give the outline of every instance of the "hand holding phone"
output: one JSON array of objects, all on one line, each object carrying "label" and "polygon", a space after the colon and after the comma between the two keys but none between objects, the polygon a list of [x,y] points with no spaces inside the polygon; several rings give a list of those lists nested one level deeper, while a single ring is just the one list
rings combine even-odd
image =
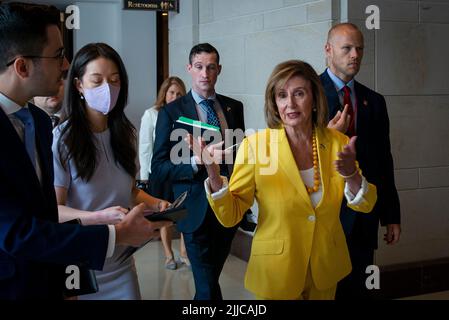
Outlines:
[{"label": "hand holding phone", "polygon": [[184,219],[187,214],[187,209],[183,208],[183,204],[187,197],[188,192],[186,191],[180,195],[166,210],[159,212],[155,212],[151,210],[144,210],[144,216],[150,221],[162,221],[166,220],[171,221],[175,223],[179,220]]}]

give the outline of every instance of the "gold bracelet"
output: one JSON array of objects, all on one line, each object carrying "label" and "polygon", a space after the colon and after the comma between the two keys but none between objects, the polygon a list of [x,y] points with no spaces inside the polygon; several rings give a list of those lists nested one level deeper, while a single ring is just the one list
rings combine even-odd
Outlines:
[{"label": "gold bracelet", "polygon": [[347,176],[345,176],[341,174],[340,175],[341,177],[345,179],[349,179],[355,176],[359,171],[359,170],[357,167],[354,172],[351,174]]}]

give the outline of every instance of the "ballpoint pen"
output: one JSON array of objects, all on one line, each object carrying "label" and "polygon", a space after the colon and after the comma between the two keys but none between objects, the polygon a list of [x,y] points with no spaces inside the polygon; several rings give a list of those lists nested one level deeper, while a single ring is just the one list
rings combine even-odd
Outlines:
[{"label": "ballpoint pen", "polygon": [[234,144],[224,149],[224,151],[231,149],[231,148],[239,146],[241,143],[238,143]]}]

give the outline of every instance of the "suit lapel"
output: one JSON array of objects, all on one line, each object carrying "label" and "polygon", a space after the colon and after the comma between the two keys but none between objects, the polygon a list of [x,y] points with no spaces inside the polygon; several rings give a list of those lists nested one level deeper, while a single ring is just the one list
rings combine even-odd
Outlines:
[{"label": "suit lapel", "polygon": [[187,95],[182,98],[181,110],[181,114],[186,117],[195,120],[199,120],[199,117],[196,108],[196,104],[191,93],[191,91],[189,91]]},{"label": "suit lapel", "polygon": [[325,92],[327,99],[329,110],[329,119],[332,119],[338,111],[338,110],[343,109],[342,108],[337,91],[333,82],[326,71],[319,77],[321,77],[321,81],[325,90]]},{"label": "suit lapel", "polygon": [[[273,133],[277,133],[279,137],[270,138],[270,143],[276,143],[278,148],[278,155],[279,159],[278,160],[280,168],[284,171],[285,176],[287,176],[291,184],[295,187],[303,201],[309,205],[313,211],[313,208],[308,194],[303,181],[301,177],[289,144],[284,128],[277,130],[269,130]],[[275,147],[271,147],[270,150],[276,150]]]},{"label": "suit lapel", "polygon": [[11,175],[9,181],[16,183],[18,188],[23,189],[23,183],[25,180],[28,188],[37,188],[42,192],[39,181],[37,177],[36,172],[28,156],[25,146],[8,117],[0,107],[0,125],[1,149],[10,152],[10,156],[2,157],[1,161],[4,162],[5,169],[4,173],[10,175]]},{"label": "suit lapel", "polygon": [[369,123],[369,119],[370,115],[369,116],[370,108],[369,101],[366,95],[366,93],[363,87],[356,80],[355,83],[355,87],[357,103],[357,135],[361,133],[363,134],[363,131],[367,129],[366,125],[363,125]]},{"label": "suit lapel", "polygon": [[51,168],[48,156],[47,158],[49,148],[51,148],[50,143],[45,135],[45,129],[43,121],[37,121],[38,117],[34,108],[38,108],[30,104],[29,103],[29,108],[34,120],[35,128],[36,149],[37,149],[40,163],[40,167],[43,184],[47,181],[47,177],[53,176],[53,173],[48,172],[48,169]]},{"label": "suit lapel", "polygon": [[233,110],[231,105],[227,103],[225,97],[218,94],[217,95],[217,100],[219,101],[221,108],[226,120],[227,125],[229,129],[235,129],[236,127],[234,120],[234,117],[232,111]]},{"label": "suit lapel", "polygon": [[318,158],[319,164],[320,176],[322,187],[322,195],[320,200],[316,207],[317,210],[321,206],[323,199],[327,196],[326,193],[329,189],[330,179],[332,167],[332,163],[331,146],[329,140],[325,134],[323,129],[317,129],[317,138]]},{"label": "suit lapel", "polygon": [[[279,157],[279,164],[291,183],[297,190],[303,201],[309,205],[312,210],[316,210],[321,206],[329,188],[332,165],[331,145],[323,129],[317,129],[317,137],[318,155],[320,175],[322,187],[322,196],[320,201],[315,209],[313,207],[311,201],[304,184],[294,158],[284,129],[276,131],[279,133],[278,139],[270,139],[271,143],[278,143],[279,151],[278,153]],[[275,150],[272,147],[271,150]]]}]

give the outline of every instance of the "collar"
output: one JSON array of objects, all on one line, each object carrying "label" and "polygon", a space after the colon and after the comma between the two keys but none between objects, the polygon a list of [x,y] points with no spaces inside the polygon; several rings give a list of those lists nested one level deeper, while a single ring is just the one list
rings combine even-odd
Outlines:
[{"label": "collar", "polygon": [[326,70],[329,76],[334,84],[335,88],[336,88],[337,92],[340,92],[343,88],[345,85],[349,87],[351,91],[351,93],[354,93],[354,85],[355,81],[356,80],[352,79],[347,83],[346,83],[334,74],[330,69],[331,68],[327,68],[327,70]]},{"label": "collar", "polygon": [[18,111],[24,107],[27,107],[27,103],[25,106],[21,106],[16,103],[2,93],[0,91],[0,108],[2,108],[4,112],[8,115],[12,114]]},{"label": "collar", "polygon": [[204,100],[208,99],[213,100],[215,101],[216,99],[216,93],[215,93],[207,98],[204,97],[199,94],[192,89],[191,88],[191,93],[194,100],[197,105],[198,105]]}]

